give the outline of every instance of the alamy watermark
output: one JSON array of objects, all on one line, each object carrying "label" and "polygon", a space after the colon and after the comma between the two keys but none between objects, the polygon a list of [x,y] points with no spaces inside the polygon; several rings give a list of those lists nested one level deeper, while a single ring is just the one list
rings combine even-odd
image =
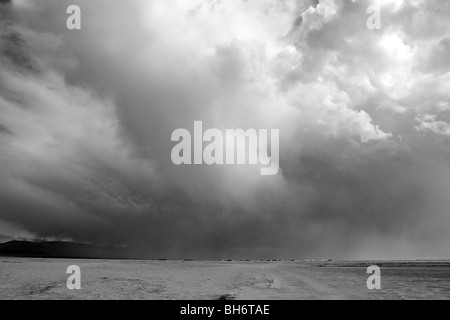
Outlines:
[{"label": "alamy watermark", "polygon": [[[66,23],[67,29],[72,30],[81,30],[81,8],[76,5],[71,5],[67,8],[66,12],[69,16]],[[367,28],[371,30],[381,30],[381,5],[372,5],[368,7],[367,12],[370,16],[367,20]]]},{"label": "alamy watermark", "polygon": [[67,29],[72,30],[81,30],[81,8],[76,5],[72,5],[67,8],[66,13],[70,15],[68,18],[66,23]]},{"label": "alamy watermark", "polygon": [[367,10],[367,14],[371,14],[367,20],[367,28],[370,30],[380,30],[381,28],[381,9],[380,5],[371,5],[373,6],[369,6]]},{"label": "alamy watermark", "polygon": [[67,280],[66,284],[68,289],[71,290],[81,290],[81,270],[79,266],[75,265],[70,265],[67,269],[66,273],[70,275]]},{"label": "alamy watermark", "polygon": [[179,143],[173,148],[171,156],[172,162],[176,165],[242,165],[260,165],[260,174],[263,176],[270,176],[278,174],[280,168],[279,149],[279,143],[280,131],[276,129],[269,130],[265,129],[258,130],[254,129],[242,130],[244,129],[228,129],[224,131],[217,129],[210,129],[203,131],[203,121],[195,121],[193,136],[188,129],[178,129],[173,132],[171,140]]},{"label": "alamy watermark", "polygon": [[370,266],[367,270],[367,274],[371,274],[367,281],[367,288],[370,290],[381,290],[381,271],[380,267],[373,265],[374,266]]}]

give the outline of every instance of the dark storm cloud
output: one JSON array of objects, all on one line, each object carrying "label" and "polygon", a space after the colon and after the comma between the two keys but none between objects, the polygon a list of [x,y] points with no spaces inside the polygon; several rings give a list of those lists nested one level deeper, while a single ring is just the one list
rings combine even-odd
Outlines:
[{"label": "dark storm cloud", "polygon": [[[450,186],[448,141],[449,81],[447,50],[449,8],[444,1],[382,1],[383,29],[372,31],[366,28],[368,2],[331,0],[313,1],[169,1],[31,1],[16,1],[1,28],[13,38],[3,37],[0,76],[0,219],[35,236],[126,246],[148,256],[220,258],[230,256],[243,258],[327,256],[339,258],[400,258],[449,257],[447,190]],[[175,167],[170,160],[172,130],[180,128],[192,129],[194,120],[202,120],[207,128],[281,128],[281,173],[275,177],[262,177],[251,167]],[[65,28],[67,5],[78,4],[82,7],[82,31],[70,31]],[[17,66],[30,65],[39,72]]]}]

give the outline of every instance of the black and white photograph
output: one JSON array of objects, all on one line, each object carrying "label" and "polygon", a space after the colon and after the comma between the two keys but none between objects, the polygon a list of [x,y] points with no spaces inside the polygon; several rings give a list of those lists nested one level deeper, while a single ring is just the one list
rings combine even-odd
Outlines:
[{"label": "black and white photograph", "polygon": [[0,300],[130,300],[186,302],[170,312],[193,319],[240,315],[273,317],[275,301],[326,300],[450,300],[450,0],[0,0]]}]

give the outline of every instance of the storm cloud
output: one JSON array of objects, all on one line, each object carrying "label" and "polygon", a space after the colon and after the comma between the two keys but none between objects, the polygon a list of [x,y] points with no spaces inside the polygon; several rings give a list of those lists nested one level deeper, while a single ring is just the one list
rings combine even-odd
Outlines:
[{"label": "storm cloud", "polygon": [[[241,258],[448,258],[450,254],[450,168],[450,3],[444,0],[368,1],[328,0],[192,0],[125,0],[21,0],[0,4],[0,233],[13,237],[22,234],[38,238],[62,239],[106,245],[124,245],[146,257]],[[235,128],[280,129],[280,173],[273,177],[259,176],[259,168],[248,166],[174,166],[171,161],[171,133],[180,127],[192,130],[194,121],[203,121],[205,127],[223,129]],[[68,30],[66,8],[74,3],[82,9],[82,30]],[[381,5],[382,28],[375,31],[366,27],[368,6]]]}]

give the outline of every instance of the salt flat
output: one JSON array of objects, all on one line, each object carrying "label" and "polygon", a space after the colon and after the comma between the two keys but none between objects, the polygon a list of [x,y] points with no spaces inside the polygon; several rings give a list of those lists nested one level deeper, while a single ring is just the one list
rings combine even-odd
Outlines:
[{"label": "salt flat", "polygon": [[[450,299],[450,262],[379,262],[382,272],[382,291],[369,291],[366,286],[367,276],[366,272],[367,266],[377,262],[337,262],[317,263],[295,262],[217,262],[181,261],[133,261],[0,258],[0,299],[188,299],[214,300],[219,299],[308,299]],[[81,269],[81,290],[69,291],[66,286],[67,275],[66,270],[69,265],[78,265]]]}]

